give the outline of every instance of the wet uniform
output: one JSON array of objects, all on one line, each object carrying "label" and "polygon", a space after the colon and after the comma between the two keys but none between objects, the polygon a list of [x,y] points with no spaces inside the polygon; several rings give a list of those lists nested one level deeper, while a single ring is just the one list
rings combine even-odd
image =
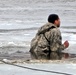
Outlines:
[{"label": "wet uniform", "polygon": [[61,59],[61,51],[65,49],[64,45],[62,43],[62,39],[60,30],[53,24],[52,23],[48,23],[44,25],[38,30],[38,32],[34,38],[33,38],[31,42],[31,46],[30,51],[32,58],[39,59]]}]

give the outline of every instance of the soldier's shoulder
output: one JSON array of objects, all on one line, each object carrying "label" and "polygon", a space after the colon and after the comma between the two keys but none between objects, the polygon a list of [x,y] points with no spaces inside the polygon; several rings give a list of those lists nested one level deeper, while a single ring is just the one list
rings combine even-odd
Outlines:
[{"label": "soldier's shoulder", "polygon": [[59,28],[55,27],[57,28],[53,28],[51,31],[51,32],[56,33],[61,33]]}]

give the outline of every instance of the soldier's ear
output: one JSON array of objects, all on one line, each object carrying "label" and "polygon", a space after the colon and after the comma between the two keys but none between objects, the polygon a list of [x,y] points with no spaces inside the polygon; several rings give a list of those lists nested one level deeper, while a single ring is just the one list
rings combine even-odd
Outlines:
[{"label": "soldier's ear", "polygon": [[58,21],[56,20],[55,19],[54,24],[57,25]]},{"label": "soldier's ear", "polygon": [[57,20],[56,19],[54,23],[57,23],[59,21]]}]

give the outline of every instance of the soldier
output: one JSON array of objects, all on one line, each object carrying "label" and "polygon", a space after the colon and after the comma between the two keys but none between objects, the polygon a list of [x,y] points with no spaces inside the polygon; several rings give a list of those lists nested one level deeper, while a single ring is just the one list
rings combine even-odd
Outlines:
[{"label": "soldier", "polygon": [[61,33],[59,29],[60,25],[60,20],[58,16],[59,15],[54,14],[50,14],[52,15],[49,15],[48,19],[48,23],[47,23],[40,28],[37,33],[36,36],[32,39],[31,43],[30,54],[31,52],[31,57],[35,59],[61,59],[62,55],[61,51],[67,48],[69,45],[68,41],[65,41],[63,45],[62,43],[62,40]]}]

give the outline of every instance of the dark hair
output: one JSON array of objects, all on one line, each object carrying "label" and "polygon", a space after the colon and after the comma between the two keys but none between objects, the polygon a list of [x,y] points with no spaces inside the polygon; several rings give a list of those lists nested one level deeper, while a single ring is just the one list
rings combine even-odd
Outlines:
[{"label": "dark hair", "polygon": [[50,14],[52,15],[49,15],[48,20],[48,22],[54,23],[56,19],[57,21],[59,19],[58,15],[54,14]]}]

